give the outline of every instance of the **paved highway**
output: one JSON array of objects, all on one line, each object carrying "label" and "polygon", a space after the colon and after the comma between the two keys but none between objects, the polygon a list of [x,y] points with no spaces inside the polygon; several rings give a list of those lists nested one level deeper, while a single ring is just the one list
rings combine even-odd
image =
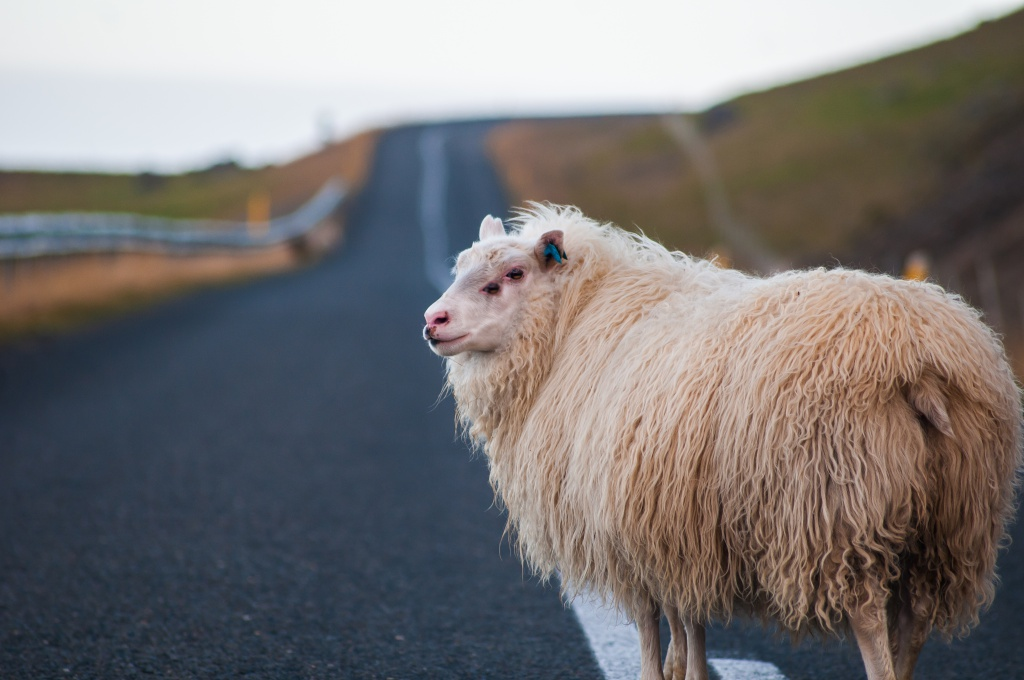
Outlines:
[{"label": "paved highway", "polygon": [[[555,589],[531,581],[501,538],[504,522],[492,505],[484,463],[455,438],[451,400],[439,401],[443,367],[419,340],[423,309],[437,296],[438,273],[429,253],[453,253],[470,243],[483,214],[505,214],[508,207],[482,148],[486,123],[398,129],[383,137],[369,186],[351,207],[346,247],[314,268],[242,286],[197,294],[87,331],[0,350],[0,678],[602,678],[602,670],[573,611],[562,606]],[[918,677],[1024,678],[1024,534],[1016,527],[1017,543],[1002,561],[1004,581],[995,606],[972,637],[949,646],[934,641],[925,649]],[[786,678],[857,678],[863,674],[853,645],[809,643],[795,648],[753,628],[711,629],[708,652],[714,657],[770,661]]]}]

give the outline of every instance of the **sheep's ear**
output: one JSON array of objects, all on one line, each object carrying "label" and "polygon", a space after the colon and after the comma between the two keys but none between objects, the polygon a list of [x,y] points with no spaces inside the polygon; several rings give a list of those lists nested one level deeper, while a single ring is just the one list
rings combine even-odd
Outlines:
[{"label": "sheep's ear", "polygon": [[488,214],[483,220],[480,227],[479,240],[483,241],[490,238],[505,236],[505,231],[501,220]]},{"label": "sheep's ear", "polygon": [[558,266],[564,265],[568,258],[563,248],[563,232],[560,230],[554,230],[545,233],[540,237],[534,249],[534,253],[541,264],[542,268],[546,271]]}]

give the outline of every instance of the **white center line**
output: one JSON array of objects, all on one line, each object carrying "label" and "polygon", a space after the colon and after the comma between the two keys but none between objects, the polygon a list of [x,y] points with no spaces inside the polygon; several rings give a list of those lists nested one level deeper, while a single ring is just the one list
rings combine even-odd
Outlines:
[{"label": "white center line", "polygon": [[446,141],[444,133],[440,129],[432,128],[420,133],[419,146],[422,173],[419,218],[424,244],[424,268],[428,280],[440,293],[444,293],[451,284],[451,275],[444,263],[449,254],[446,226],[446,203],[448,178],[445,145]]},{"label": "white center line", "polygon": [[[571,606],[587,638],[593,653],[606,680],[634,680],[640,675],[639,636],[635,625],[628,623],[613,609],[602,605],[596,597],[580,595],[573,601]],[[787,680],[774,664],[760,661],[719,658],[708,658],[708,665],[720,680]]]},{"label": "white center line", "polygon": [[572,603],[572,608],[589,642],[591,649],[606,680],[635,680],[640,675],[639,637],[635,625],[627,623],[613,609],[602,606],[597,600],[580,594]]},{"label": "white center line", "polygon": [[711,658],[707,661],[711,667],[717,674],[721,680],[787,680],[775,665],[767,662],[743,660]]}]

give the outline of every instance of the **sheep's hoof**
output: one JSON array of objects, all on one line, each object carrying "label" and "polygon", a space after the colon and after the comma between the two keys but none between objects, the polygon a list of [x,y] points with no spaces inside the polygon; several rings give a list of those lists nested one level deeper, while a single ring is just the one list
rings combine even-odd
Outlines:
[{"label": "sheep's hoof", "polygon": [[677,659],[677,651],[674,642],[669,645],[665,661],[663,668],[663,672],[665,680],[685,680],[686,664],[685,658]]}]

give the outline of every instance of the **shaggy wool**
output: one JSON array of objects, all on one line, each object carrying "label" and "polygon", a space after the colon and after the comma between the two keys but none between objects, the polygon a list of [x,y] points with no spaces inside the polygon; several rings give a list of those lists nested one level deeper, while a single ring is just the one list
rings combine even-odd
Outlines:
[{"label": "shaggy wool", "polygon": [[[538,205],[518,215],[511,238],[530,244],[547,230],[563,230],[567,265],[535,284],[505,348],[495,352],[469,352],[447,360],[447,377],[465,433],[487,454],[493,488],[508,514],[508,530],[523,559],[545,579],[558,571],[568,596],[583,588],[603,595],[628,613],[638,612],[647,600],[673,605],[700,623],[744,613],[775,621],[794,634],[838,630],[853,610],[905,587],[934,628],[947,636],[966,632],[994,595],[996,557],[1007,536],[1021,460],[1021,396],[999,339],[964,301],[935,285],[846,270],[797,271],[759,278],[668,250],[647,238],[587,219],[575,209]],[[461,255],[459,266],[487,259],[487,239]]]}]

